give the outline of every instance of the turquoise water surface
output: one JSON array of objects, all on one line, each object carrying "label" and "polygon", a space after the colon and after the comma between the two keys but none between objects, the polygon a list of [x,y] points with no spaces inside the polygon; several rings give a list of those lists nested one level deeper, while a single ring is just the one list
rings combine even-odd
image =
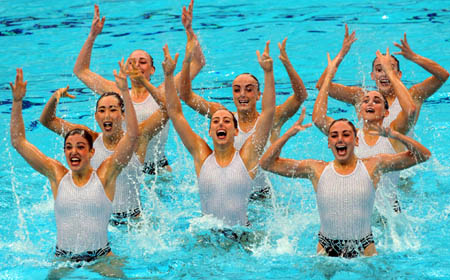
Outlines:
[{"label": "turquoise water surface", "polygon": [[[316,256],[317,233],[319,229],[319,218],[312,186],[309,181],[271,176],[275,194],[270,201],[251,203],[248,215],[259,241],[242,245],[208,231],[215,222],[201,217],[199,197],[192,159],[171,126],[167,154],[174,171],[156,178],[148,176],[142,190],[144,213],[141,225],[132,227],[110,227],[110,241],[115,254],[125,259],[122,269],[128,278],[214,279],[450,279],[450,236],[449,232],[450,198],[449,121],[450,85],[449,81],[424,103],[415,130],[416,138],[431,150],[433,157],[427,162],[402,172],[404,179],[399,191],[403,212],[400,216],[374,219],[373,233],[379,255],[371,258],[343,259]],[[106,17],[106,24],[94,47],[91,64],[92,70],[110,79],[118,61],[136,49],[144,49],[152,54],[157,70],[151,81],[158,85],[162,82],[163,45],[167,43],[172,53],[179,52],[182,60],[186,39],[180,16],[182,7],[187,1],[35,1],[1,1],[0,10],[0,91],[0,139],[3,150],[0,166],[0,279],[44,279],[52,268],[62,265],[53,259],[56,236],[52,195],[47,179],[31,168],[10,145],[9,122],[11,107],[11,94],[8,83],[14,80],[16,67],[23,67],[28,90],[23,109],[27,138],[47,155],[64,162],[62,140],[39,123],[40,112],[55,89],[69,85],[76,99],[63,99],[58,108],[58,115],[72,122],[84,124],[97,129],[93,114],[97,97],[74,76],[72,71],[77,55],[89,32],[95,2],[99,4],[101,15]],[[309,96],[305,103],[309,123],[317,91],[314,86],[327,63],[326,51],[335,56],[342,44],[345,23],[356,32],[357,40],[336,74],[335,81],[348,85],[375,86],[370,78],[371,64],[377,50],[397,50],[392,42],[398,42],[406,31],[412,50],[439,63],[450,71],[450,1],[262,1],[195,1],[193,27],[205,52],[206,64],[192,84],[195,91],[234,110],[230,85],[235,76],[243,72],[251,72],[263,81],[263,73],[257,61],[255,51],[262,51],[267,40],[271,39],[271,53],[274,63],[278,105],[292,93],[289,79],[279,59],[278,43],[288,36],[287,51],[290,59],[307,87]],[[315,127],[289,141],[281,155],[297,159],[313,158],[331,161],[332,155],[327,148],[325,137]],[[405,85],[409,87],[431,76],[423,69],[399,55]],[[183,104],[184,112],[194,130],[207,140],[208,121]],[[355,119],[354,108],[331,99],[329,106],[330,116]],[[103,278],[87,268],[80,268],[68,275],[68,279]]]}]

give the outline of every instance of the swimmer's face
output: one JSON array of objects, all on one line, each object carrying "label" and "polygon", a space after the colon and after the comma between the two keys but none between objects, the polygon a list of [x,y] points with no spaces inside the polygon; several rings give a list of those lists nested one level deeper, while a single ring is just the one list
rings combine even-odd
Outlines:
[{"label": "swimmer's face", "polygon": [[233,119],[233,115],[229,111],[225,110],[217,110],[211,118],[211,122],[209,132],[210,137],[213,139],[214,144],[219,144],[234,143],[234,137],[238,135],[238,131],[235,126]]},{"label": "swimmer's face", "polygon": [[117,133],[122,131],[122,122],[124,118],[124,114],[122,113],[119,101],[115,96],[105,96],[98,102],[98,106],[95,114],[95,118],[98,124],[102,131],[105,135],[109,135]]},{"label": "swimmer's face", "polygon": [[250,112],[256,110],[256,103],[259,99],[261,94],[258,88],[258,83],[251,75],[245,74],[241,74],[232,82],[233,98],[236,107],[239,112]]},{"label": "swimmer's face", "polygon": [[389,112],[385,107],[385,99],[382,94],[376,91],[370,91],[364,95],[361,102],[360,107],[359,113],[363,120],[368,121],[374,121],[381,120],[388,116]]},{"label": "swimmer's face", "polygon": [[336,160],[340,162],[346,162],[354,156],[354,147],[358,145],[358,139],[355,134],[352,127],[348,122],[344,121],[337,121],[330,127],[328,137],[328,147],[331,149]]},{"label": "swimmer's face", "polygon": [[[135,66],[139,69],[146,79],[150,80],[151,75],[153,75],[155,71],[152,60],[151,61],[150,55],[146,52],[142,50],[136,50],[131,53],[131,54],[129,58],[133,59]],[[131,61],[130,59],[130,63],[132,63]]]},{"label": "swimmer's face", "polygon": [[65,154],[67,163],[68,163],[69,167],[72,171],[77,171],[82,170],[85,168],[90,167],[90,161],[94,153],[94,149],[89,147],[89,144],[87,140],[79,134],[75,134],[67,137],[64,149]]},{"label": "swimmer's face", "polygon": [[[382,68],[380,61],[377,57],[373,64],[373,68],[372,70],[371,77],[376,83],[377,87],[380,92],[391,92],[393,89],[392,85],[386,74]],[[391,65],[392,68],[399,78],[401,78],[402,74],[399,70],[397,61],[394,58],[390,57]]]}]

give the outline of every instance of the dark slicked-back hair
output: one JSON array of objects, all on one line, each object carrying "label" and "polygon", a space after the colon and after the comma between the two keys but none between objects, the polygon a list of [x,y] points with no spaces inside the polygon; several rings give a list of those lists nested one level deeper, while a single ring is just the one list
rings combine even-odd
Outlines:
[{"label": "dark slicked-back hair", "polygon": [[121,112],[124,113],[125,111],[124,102],[122,98],[118,93],[114,92],[104,92],[97,101],[96,106],[96,111],[97,111],[99,103],[99,101],[103,98],[108,96],[112,96],[116,97],[119,103],[120,109],[121,107]]},{"label": "dark slicked-back hair", "polygon": [[66,145],[66,142],[69,136],[78,135],[79,135],[85,139],[86,139],[88,143],[89,149],[92,149],[93,147],[93,138],[91,134],[87,131],[83,129],[79,128],[77,128],[68,132],[65,137],[64,142],[64,149]]},{"label": "dark slicked-back hair", "polygon": [[260,90],[260,84],[258,79],[253,74],[249,73],[242,73],[238,75],[235,77],[235,79],[240,76],[243,75],[248,75],[252,77],[252,78],[256,80],[257,84],[257,88],[259,92]]},{"label": "dark slicked-back hair", "polygon": [[328,132],[332,131],[331,130],[331,128],[335,123],[343,121],[344,122],[348,123],[351,127],[354,133],[355,138],[357,134],[356,129],[356,128],[353,123],[349,120],[345,118],[339,118],[341,119],[337,119],[332,122],[329,127]]},{"label": "dark slicked-back hair", "polygon": [[[397,71],[400,71],[400,63],[398,59],[393,55],[389,55],[397,62]],[[375,64],[375,62],[377,58],[376,56],[372,63],[372,72]],[[382,54],[385,55],[387,54]]]},{"label": "dark slicked-back hair", "polygon": [[[232,113],[234,112],[232,112],[227,109],[220,109],[216,111],[213,115],[217,112],[222,110],[225,111],[229,112],[231,114],[233,121],[233,123],[236,130],[238,127],[238,122],[234,114]],[[209,127],[210,129],[211,127],[212,115],[210,120]]]}]

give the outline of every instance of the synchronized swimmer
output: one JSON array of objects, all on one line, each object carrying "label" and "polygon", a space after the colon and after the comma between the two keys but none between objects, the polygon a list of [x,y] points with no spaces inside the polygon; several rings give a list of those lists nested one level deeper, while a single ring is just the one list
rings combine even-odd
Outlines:
[{"label": "synchronized swimmer", "polygon": [[[408,90],[401,81],[399,61],[387,50],[385,55],[377,51],[370,75],[376,84],[377,91],[368,91],[359,87],[350,87],[332,82],[339,65],[356,40],[355,32],[349,33],[347,24],[341,50],[332,60],[328,54],[328,65],[316,85],[319,90],[315,103],[312,117],[314,124],[328,137],[328,147],[335,158],[330,162],[312,159],[297,160],[280,157],[281,150],[291,137],[311,126],[302,124],[305,117],[304,108],[298,121],[280,137],[282,125],[295,114],[308,96],[306,87],[286,54],[286,39],[279,44],[280,58],[289,76],[294,94],[276,107],[274,70],[268,40],[262,54],[256,50],[258,63],[264,72],[264,91],[261,98],[260,84],[257,78],[249,73],[240,74],[232,82],[233,99],[237,112],[231,112],[221,104],[208,101],[192,91],[191,82],[205,64],[203,53],[192,27],[193,4],[192,0],[188,8],[183,7],[181,19],[187,35],[186,49],[181,72],[175,75],[178,53],[172,59],[167,45],[164,46],[164,81],[158,88],[150,82],[155,70],[152,57],[144,50],[134,50],[124,63],[122,58],[119,72],[114,71],[115,81],[110,81],[90,70],[91,53],[97,36],[102,32],[105,21],[96,4],[90,32],[76,60],[74,74],[89,88],[101,95],[96,104],[95,118],[100,128],[101,133],[56,117],[57,105],[61,97],[75,98],[67,92],[69,87],[57,89],[44,107],[40,120],[43,125],[64,138],[64,151],[68,168],[56,160],[47,157],[26,139],[22,113],[22,104],[26,91],[22,70],[18,68],[15,82],[10,84],[13,98],[11,114],[11,143],[23,158],[36,170],[49,179],[54,199],[57,234],[55,257],[74,262],[90,262],[104,256],[113,256],[108,239],[108,224],[126,223],[127,219],[139,217],[142,210],[140,192],[142,172],[157,175],[162,168],[171,171],[165,152],[169,118],[193,160],[198,183],[202,215],[210,215],[222,222],[224,227],[232,230],[234,226],[251,227],[247,214],[249,199],[266,196],[274,191],[261,169],[283,176],[309,179],[315,192],[320,219],[317,253],[322,255],[347,257],[370,256],[377,254],[371,227],[371,218],[374,203],[380,199],[390,201],[383,207],[401,212],[395,187],[398,183],[398,171],[426,161],[431,155],[430,151],[407,134],[415,126],[423,101],[436,92],[448,78],[449,73],[437,63],[412,51],[404,34],[401,44],[394,43],[401,50],[396,53],[417,64],[433,75]],[[327,115],[328,96],[354,105],[358,116],[362,121],[362,127],[358,129],[347,119],[334,119]],[[212,140],[212,147],[192,129],[184,115],[180,99],[199,113],[210,118],[208,133]],[[256,106],[258,99],[262,99],[262,110],[258,113]],[[127,85],[130,78],[131,90]]]}]

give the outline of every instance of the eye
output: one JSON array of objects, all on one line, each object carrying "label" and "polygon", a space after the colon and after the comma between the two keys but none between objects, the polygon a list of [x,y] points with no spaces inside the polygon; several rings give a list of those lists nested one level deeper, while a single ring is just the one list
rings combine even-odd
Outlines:
[{"label": "eye", "polygon": [[233,92],[238,93],[240,92],[240,88],[236,87],[234,89],[233,87]]}]

